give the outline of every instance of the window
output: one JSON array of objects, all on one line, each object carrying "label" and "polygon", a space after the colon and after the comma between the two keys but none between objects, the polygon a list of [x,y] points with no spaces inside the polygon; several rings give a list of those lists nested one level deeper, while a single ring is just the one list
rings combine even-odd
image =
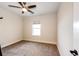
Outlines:
[{"label": "window", "polygon": [[35,36],[40,36],[40,31],[41,27],[40,29],[41,25],[39,24],[33,24],[32,27],[32,35]]}]

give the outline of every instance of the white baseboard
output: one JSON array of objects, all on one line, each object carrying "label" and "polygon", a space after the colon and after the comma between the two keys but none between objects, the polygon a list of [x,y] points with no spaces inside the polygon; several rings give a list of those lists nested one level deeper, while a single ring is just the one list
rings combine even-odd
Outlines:
[{"label": "white baseboard", "polygon": [[51,42],[41,41],[37,40],[39,41],[36,40],[26,39],[23,40],[30,41],[42,43],[52,44],[56,45],[56,42]]},{"label": "white baseboard", "polygon": [[[52,42],[42,41],[37,40],[39,41],[36,40],[28,39],[23,39],[23,40],[36,42],[43,43],[52,44],[56,45],[56,42]],[[18,41],[14,41],[7,44],[1,46],[1,48],[3,48],[7,46],[11,45],[20,41],[22,40],[16,40]]]},{"label": "white baseboard", "polygon": [[20,41],[22,40],[17,40],[12,42],[11,42],[7,44],[1,46],[1,48],[3,48],[7,46],[11,45]]}]

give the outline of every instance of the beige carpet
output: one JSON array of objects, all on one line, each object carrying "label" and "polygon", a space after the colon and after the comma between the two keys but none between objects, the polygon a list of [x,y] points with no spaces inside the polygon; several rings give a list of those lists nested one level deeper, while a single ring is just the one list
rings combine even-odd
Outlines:
[{"label": "beige carpet", "polygon": [[41,43],[32,42],[26,41],[21,41],[19,42],[14,44],[6,47],[4,48],[2,48],[2,52],[3,56],[59,56],[59,55],[56,45],[47,44]]}]

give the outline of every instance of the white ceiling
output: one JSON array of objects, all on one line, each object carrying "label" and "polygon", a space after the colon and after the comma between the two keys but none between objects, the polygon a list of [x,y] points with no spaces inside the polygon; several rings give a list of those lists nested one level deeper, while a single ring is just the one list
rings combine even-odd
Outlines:
[{"label": "white ceiling", "polygon": [[[35,4],[36,6],[36,8],[32,9],[31,9],[34,13],[35,14],[28,13],[30,12],[25,12],[24,16],[37,15],[39,15],[49,13],[53,13],[57,12],[57,10],[60,4],[59,2],[27,2],[27,5],[31,5]],[[15,12],[17,14],[22,15],[21,10],[21,9],[16,8],[8,7],[8,5],[12,5],[21,6],[16,2],[0,2],[0,6],[1,8],[5,8],[12,11],[13,12]]]}]

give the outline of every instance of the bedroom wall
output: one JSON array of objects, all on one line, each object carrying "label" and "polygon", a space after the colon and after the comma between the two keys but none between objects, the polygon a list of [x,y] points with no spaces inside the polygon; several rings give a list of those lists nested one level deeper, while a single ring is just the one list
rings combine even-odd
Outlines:
[{"label": "bedroom wall", "polygon": [[8,10],[1,8],[0,9],[0,18],[2,15],[3,19],[0,19],[0,43],[1,47],[4,47],[19,41],[23,39],[23,31],[22,33],[23,29],[22,26],[23,28],[23,22],[22,17],[15,14],[16,13],[11,12]]},{"label": "bedroom wall", "polygon": [[[57,34],[55,33],[57,33],[56,29],[57,31],[56,26],[56,13],[51,14],[53,13],[49,14],[44,15],[46,14],[42,15],[34,16],[24,17],[24,40],[32,41],[39,42],[48,43],[52,44],[56,44],[57,38]],[[32,36],[32,25],[33,21],[40,21],[41,27],[41,35],[39,36]]]},{"label": "bedroom wall", "polygon": [[79,2],[74,2],[73,5],[73,17],[74,15],[73,20],[73,34],[74,32],[73,38],[74,38],[73,42],[74,50],[75,48],[78,52],[79,54]]},{"label": "bedroom wall", "polygon": [[61,4],[57,14],[58,14],[57,17],[58,15],[57,22],[57,46],[59,50],[60,54],[61,55],[66,56],[70,56],[71,55],[70,50],[74,49],[73,48],[73,7],[72,3],[68,3],[70,2],[66,3],[63,3]]}]

